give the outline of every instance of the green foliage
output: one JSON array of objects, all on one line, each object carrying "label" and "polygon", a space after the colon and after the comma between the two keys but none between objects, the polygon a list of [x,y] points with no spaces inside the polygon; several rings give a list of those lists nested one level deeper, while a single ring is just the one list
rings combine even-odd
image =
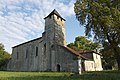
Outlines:
[{"label": "green foliage", "polygon": [[1,42],[0,45],[0,50],[4,50],[4,46]]},{"label": "green foliage", "polygon": [[74,12],[75,10],[76,16],[77,18],[80,23],[80,24],[84,25],[86,31],[85,32],[87,36],[90,36],[92,31],[94,34],[94,38],[103,44],[106,42],[108,42],[110,47],[109,49],[114,49],[112,50],[114,54],[114,58],[117,60],[119,69],[120,69],[120,45],[119,47],[120,43],[120,0],[77,0],[74,7]]},{"label": "green foliage", "polygon": [[76,37],[74,42],[67,45],[69,47],[77,51],[82,50],[96,50],[100,48],[101,47],[99,43],[95,42],[93,42],[90,40],[89,40],[84,36],[80,36]]},{"label": "green foliage", "polygon": [[10,58],[10,54],[8,52],[4,51],[1,51],[0,49],[0,63],[4,60],[5,60],[9,58]]},{"label": "green foliage", "polygon": [[4,46],[1,42],[0,45],[0,68],[6,64],[6,59],[7,61],[10,57],[10,54],[9,53],[5,51]]},{"label": "green foliage", "polygon": [[120,71],[100,71],[98,72],[89,72],[83,73],[82,75],[67,73],[63,72],[57,73],[59,72],[0,72],[0,80],[119,80],[120,78]]},{"label": "green foliage", "polygon": [[113,49],[108,45],[110,44],[106,42],[105,44],[104,42],[104,49],[102,49],[101,48],[100,53],[102,53],[103,58],[102,59],[102,64],[104,69],[112,69],[112,67],[116,67],[115,64],[116,61],[114,56]]}]

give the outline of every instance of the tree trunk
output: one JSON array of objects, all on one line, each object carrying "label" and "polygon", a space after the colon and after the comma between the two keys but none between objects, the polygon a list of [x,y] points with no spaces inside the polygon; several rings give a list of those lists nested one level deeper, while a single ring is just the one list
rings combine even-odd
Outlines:
[{"label": "tree trunk", "polygon": [[120,57],[116,59],[118,64],[118,70],[120,70]]},{"label": "tree trunk", "polygon": [[113,50],[114,48],[114,52],[115,58],[117,62],[118,66],[118,70],[120,70],[120,58],[119,47],[114,47]]}]

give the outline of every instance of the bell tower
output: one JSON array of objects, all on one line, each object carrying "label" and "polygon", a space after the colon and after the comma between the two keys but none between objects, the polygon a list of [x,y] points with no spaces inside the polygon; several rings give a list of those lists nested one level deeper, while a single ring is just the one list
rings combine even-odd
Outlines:
[{"label": "bell tower", "polygon": [[44,18],[45,20],[45,25],[46,39],[49,44],[49,46],[51,46],[55,44],[59,45],[66,46],[65,30],[64,24],[65,20],[66,19],[62,18],[60,14],[54,9],[48,16]]},{"label": "bell tower", "polygon": [[55,63],[56,63],[55,60],[56,59],[55,56],[59,54],[56,53],[57,47],[53,46],[55,45],[59,45],[66,46],[65,30],[64,24],[65,20],[66,19],[62,18],[60,14],[54,9],[48,16],[44,18],[45,20],[45,39],[46,51],[46,55],[47,67],[47,71],[55,71],[54,65],[55,66],[56,66]]},{"label": "bell tower", "polygon": [[48,16],[44,18],[45,20],[45,32],[44,37],[45,45],[44,43],[45,47],[46,58],[45,62],[46,60],[46,65],[47,69],[45,70],[50,71],[55,71],[55,68],[52,67],[54,67],[56,62],[55,61],[56,58],[54,57],[59,54],[56,53],[57,47],[54,47],[54,45],[59,45],[66,46],[65,30],[64,25],[65,19],[61,17],[59,13],[54,9]]}]

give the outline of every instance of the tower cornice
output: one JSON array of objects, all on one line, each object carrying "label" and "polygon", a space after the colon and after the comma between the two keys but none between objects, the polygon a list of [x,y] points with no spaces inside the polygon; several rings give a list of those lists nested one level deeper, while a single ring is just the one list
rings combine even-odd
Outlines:
[{"label": "tower cornice", "polygon": [[54,9],[49,15],[44,18],[45,19],[49,17],[50,17],[50,16],[55,14],[56,15],[65,21],[65,19],[61,17],[61,15]]}]

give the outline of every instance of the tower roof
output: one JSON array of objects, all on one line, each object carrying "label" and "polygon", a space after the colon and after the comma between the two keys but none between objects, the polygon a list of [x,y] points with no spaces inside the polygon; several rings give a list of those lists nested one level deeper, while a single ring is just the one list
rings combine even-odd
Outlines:
[{"label": "tower roof", "polygon": [[54,14],[61,18],[65,21],[65,19],[61,17],[61,15],[54,9],[49,15],[44,18],[45,19]]}]

